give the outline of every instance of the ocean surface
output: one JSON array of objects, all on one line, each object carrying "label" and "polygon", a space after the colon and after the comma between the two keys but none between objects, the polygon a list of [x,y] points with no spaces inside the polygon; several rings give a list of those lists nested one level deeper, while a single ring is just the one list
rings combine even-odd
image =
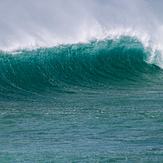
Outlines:
[{"label": "ocean surface", "polygon": [[[158,14],[151,12],[150,7],[153,1],[133,1],[132,4],[128,1],[122,1],[118,4],[113,1],[79,1],[77,2],[69,1],[67,9],[64,1],[49,1],[49,3],[42,0],[37,3],[31,1],[27,4],[18,0],[14,3],[0,2],[3,7],[7,6],[10,10],[6,11],[0,7],[0,13],[3,13],[3,19],[0,15],[1,34],[0,43],[0,162],[5,163],[30,162],[61,162],[65,163],[72,162],[113,162],[136,163],[159,163],[163,162],[163,63],[162,36]],[[138,9],[139,4],[145,5],[144,13],[148,9],[147,15],[143,15],[143,11]],[[81,18],[84,25],[79,27],[75,21]],[[138,11],[134,20],[131,11]],[[152,17],[152,23],[148,17],[149,13],[156,15]],[[53,11],[53,6],[56,10],[56,3],[59,7],[58,11]],[[156,1],[155,8],[159,6],[159,1]],[[46,11],[45,15],[41,15],[41,10]],[[126,12],[122,9],[127,3]],[[101,15],[94,14],[97,9]],[[108,26],[103,20],[111,22]],[[88,10],[86,6],[90,6],[94,6]],[[145,17],[139,20],[141,14]],[[56,21],[58,25],[52,28]],[[36,32],[37,26],[41,27]],[[112,15],[108,14],[108,8]],[[105,13],[105,17],[99,17]],[[70,22],[66,20],[70,16]],[[120,9],[117,14],[116,9]],[[83,12],[87,17],[83,17]],[[65,12],[62,16],[61,11]],[[154,27],[158,30],[153,31]],[[128,21],[122,21],[121,18]],[[77,9],[81,9],[82,4],[82,11]],[[54,14],[59,13],[59,16]],[[75,26],[72,30],[69,29]]]}]

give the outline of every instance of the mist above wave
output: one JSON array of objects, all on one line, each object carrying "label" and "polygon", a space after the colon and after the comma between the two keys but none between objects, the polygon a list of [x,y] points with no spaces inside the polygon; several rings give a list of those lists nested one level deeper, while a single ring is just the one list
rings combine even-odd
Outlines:
[{"label": "mist above wave", "polygon": [[98,40],[102,40],[108,38],[116,38],[120,36],[128,36],[135,37],[151,52],[151,56],[148,61],[151,63],[155,63],[161,67],[163,67],[162,62],[160,62],[160,57],[162,59],[163,48],[162,47],[163,37],[162,33],[163,29],[162,14],[161,6],[163,2],[157,1],[136,0],[132,1],[127,0],[119,1],[109,0],[111,1],[89,0],[82,0],[76,1],[70,0],[66,1],[62,0],[45,0],[33,1],[31,0],[27,1],[15,0],[14,2],[4,1],[0,1],[0,50],[5,51],[12,51],[20,49],[33,49],[43,47],[53,47],[62,44],[72,44],[82,42],[87,42],[94,38]]}]

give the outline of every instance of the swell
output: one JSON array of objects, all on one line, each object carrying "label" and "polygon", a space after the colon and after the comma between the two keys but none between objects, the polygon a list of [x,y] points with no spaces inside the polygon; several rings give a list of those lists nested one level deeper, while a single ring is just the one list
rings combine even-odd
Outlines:
[{"label": "swell", "polygon": [[144,49],[143,45],[136,39],[131,37],[122,37],[118,39],[103,40],[99,41],[95,40],[83,45],[83,43],[67,45],[61,45],[56,47],[33,50],[32,51],[24,50],[18,52],[14,55],[1,52],[0,57],[0,92],[1,96],[19,95],[32,94],[46,94],[50,92],[76,92],[80,89],[92,89],[96,90],[110,88],[113,86],[127,86],[131,85],[138,86],[142,85],[157,84],[162,81],[162,70],[158,66],[146,63],[146,61],[150,55],[150,53]]}]

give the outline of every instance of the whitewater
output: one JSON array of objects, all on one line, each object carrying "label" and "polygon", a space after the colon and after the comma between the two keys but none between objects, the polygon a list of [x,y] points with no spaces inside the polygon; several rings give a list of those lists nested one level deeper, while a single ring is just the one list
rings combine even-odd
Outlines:
[{"label": "whitewater", "polygon": [[135,0],[131,1],[127,0],[118,1],[112,0],[107,1],[103,0],[80,0],[76,1],[70,0],[46,0],[27,1],[15,0],[11,2],[0,1],[0,127],[0,162],[130,162],[157,162],[159,163],[163,161],[163,134],[162,130],[163,114],[163,24],[162,16],[163,16],[162,8],[163,2],[158,0],[154,1],[150,0]]}]

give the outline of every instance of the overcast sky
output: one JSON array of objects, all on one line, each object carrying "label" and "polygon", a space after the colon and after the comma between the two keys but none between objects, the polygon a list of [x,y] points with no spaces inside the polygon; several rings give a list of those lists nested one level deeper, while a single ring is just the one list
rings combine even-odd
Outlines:
[{"label": "overcast sky", "polygon": [[159,0],[120,0],[76,0],[78,1],[70,0],[30,0],[26,1],[18,0],[8,1],[0,0],[0,49],[11,46],[17,48],[22,45],[22,48],[26,46],[44,46],[48,45],[50,46],[54,45],[58,43],[64,43],[73,42],[74,40],[79,41],[90,39],[92,37],[99,37],[105,35],[104,31],[114,30],[114,29],[118,30],[130,28],[134,30],[143,31],[148,33],[152,35],[153,30],[163,30],[162,25],[163,23],[162,12],[163,1]]}]

